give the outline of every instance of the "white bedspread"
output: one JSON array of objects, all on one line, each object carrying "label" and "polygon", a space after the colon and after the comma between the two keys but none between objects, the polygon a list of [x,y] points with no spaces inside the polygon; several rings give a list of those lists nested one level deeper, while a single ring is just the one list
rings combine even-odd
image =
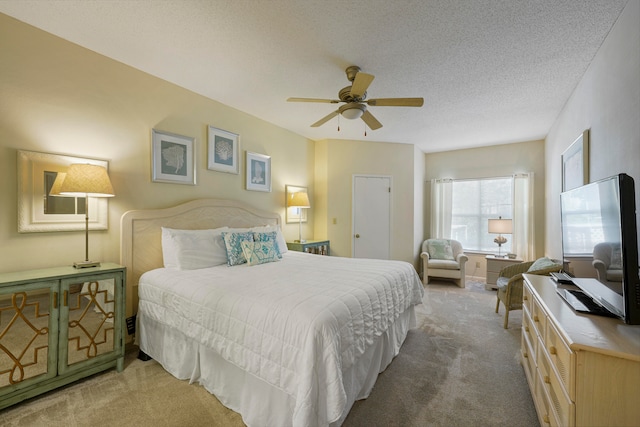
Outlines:
[{"label": "white bedspread", "polygon": [[159,269],[144,273],[139,282],[139,312],[155,321],[171,326],[216,352],[226,360],[294,397],[293,425],[311,425],[329,423],[338,419],[344,410],[346,398],[341,375],[409,306],[421,303],[424,290],[413,266],[405,262],[326,257],[290,251],[284,254],[282,261],[253,266],[244,265],[232,267],[224,265],[207,269],[183,271]]}]

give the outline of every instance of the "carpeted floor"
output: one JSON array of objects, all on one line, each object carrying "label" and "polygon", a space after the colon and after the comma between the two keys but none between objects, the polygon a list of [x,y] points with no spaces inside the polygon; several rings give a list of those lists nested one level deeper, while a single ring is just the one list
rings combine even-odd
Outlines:
[{"label": "carpeted floor", "polygon": [[[344,427],[381,426],[537,426],[538,422],[533,403],[519,359],[521,311],[511,312],[509,330],[502,329],[504,307],[499,314],[495,314],[495,292],[484,290],[484,283],[470,280],[464,290],[446,282],[428,284],[423,304],[417,310],[418,327],[410,331],[400,353],[379,377],[369,398],[356,402],[345,422]],[[0,412],[0,425],[7,426],[200,426],[243,426],[241,417],[220,404],[216,398],[199,386],[175,379],[154,361],[142,362],[135,358],[135,351],[127,354],[124,372],[119,374],[112,370],[19,404]]]}]

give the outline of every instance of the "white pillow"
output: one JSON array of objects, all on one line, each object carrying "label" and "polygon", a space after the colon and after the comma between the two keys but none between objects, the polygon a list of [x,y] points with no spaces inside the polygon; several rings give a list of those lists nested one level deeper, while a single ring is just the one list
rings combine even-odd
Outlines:
[{"label": "white pillow", "polygon": [[269,232],[276,231],[277,235],[276,236],[276,242],[281,255],[288,251],[287,245],[282,233],[280,227],[276,225],[269,225],[267,226],[251,227],[251,231],[260,233],[261,232]]},{"label": "white pillow", "polygon": [[181,230],[162,227],[162,237],[163,261],[165,268],[184,270],[198,269],[216,266],[227,262],[227,258],[225,246],[221,234],[221,233],[229,228],[223,227],[215,229],[199,230]]}]

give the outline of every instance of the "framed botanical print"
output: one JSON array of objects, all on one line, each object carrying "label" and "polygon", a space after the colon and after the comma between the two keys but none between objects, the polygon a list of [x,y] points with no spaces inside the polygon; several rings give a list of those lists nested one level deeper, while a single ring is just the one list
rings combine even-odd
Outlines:
[{"label": "framed botanical print", "polygon": [[271,190],[271,160],[270,156],[250,152],[246,152],[246,190],[270,192]]},{"label": "framed botanical print", "polygon": [[231,173],[235,174],[239,174],[239,135],[210,126],[208,128],[208,161],[207,166],[209,170]]},{"label": "framed botanical print", "polygon": [[195,138],[183,136],[153,129],[152,132],[152,181],[157,182],[183,184],[196,185],[195,160]]}]

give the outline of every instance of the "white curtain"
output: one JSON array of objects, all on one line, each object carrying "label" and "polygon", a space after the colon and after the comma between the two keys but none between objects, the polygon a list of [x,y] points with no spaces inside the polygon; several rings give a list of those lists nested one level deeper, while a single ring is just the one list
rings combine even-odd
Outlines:
[{"label": "white curtain", "polygon": [[533,260],[535,256],[534,212],[533,206],[534,186],[534,172],[517,174],[513,176],[513,219],[512,250],[517,256],[525,261]]},{"label": "white curtain", "polygon": [[452,194],[453,180],[449,179],[433,179],[431,182],[431,225],[430,229],[431,233],[430,238],[451,238],[452,204]]}]

